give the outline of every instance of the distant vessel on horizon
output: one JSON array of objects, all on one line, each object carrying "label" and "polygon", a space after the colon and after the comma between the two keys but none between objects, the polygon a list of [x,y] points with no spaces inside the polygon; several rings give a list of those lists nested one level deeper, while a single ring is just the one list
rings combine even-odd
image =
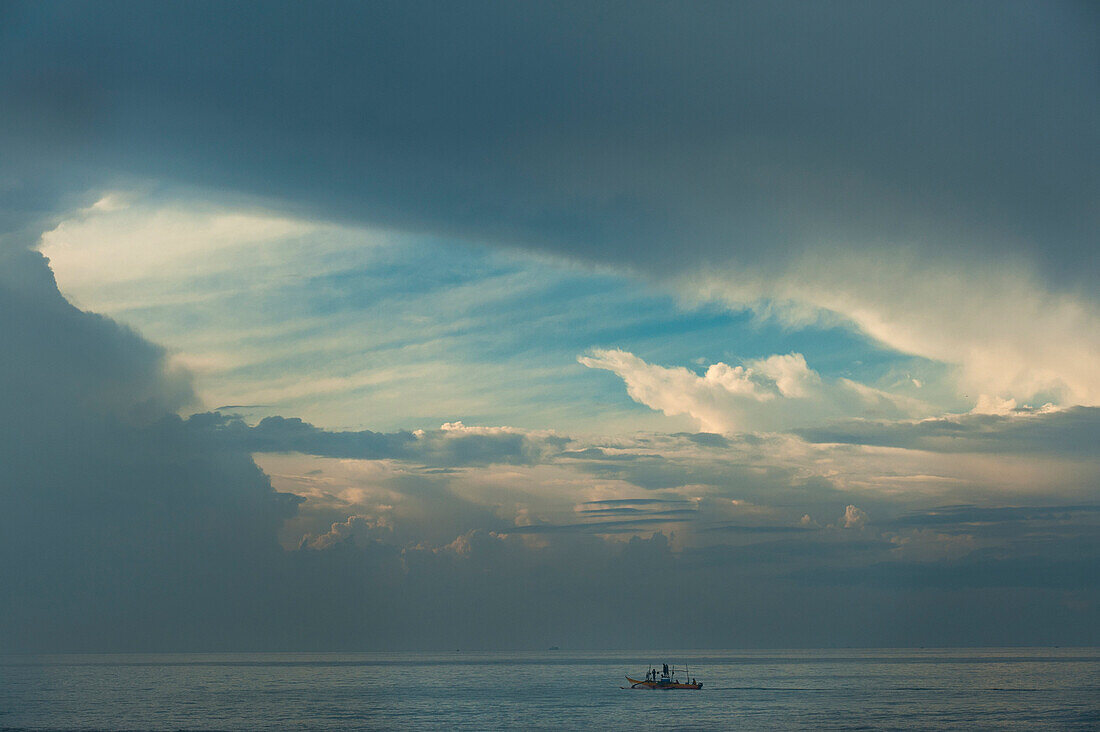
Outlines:
[{"label": "distant vessel on horizon", "polygon": [[[655,667],[646,672],[644,681],[625,676],[630,683],[631,687],[620,687],[634,689],[657,689],[668,690],[675,689],[698,690],[704,687],[702,683],[691,677],[686,666],[682,669],[670,668],[666,662],[659,674]],[[682,672],[683,680],[679,680]]]}]

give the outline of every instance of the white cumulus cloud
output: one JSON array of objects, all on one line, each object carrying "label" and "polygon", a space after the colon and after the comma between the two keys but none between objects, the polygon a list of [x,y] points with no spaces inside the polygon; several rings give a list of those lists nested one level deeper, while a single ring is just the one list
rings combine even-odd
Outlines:
[{"label": "white cumulus cloud", "polygon": [[867,513],[854,505],[846,505],[845,514],[840,517],[840,524],[845,528],[861,528],[866,524],[868,517]]},{"label": "white cumulus cloud", "polygon": [[892,394],[846,379],[827,381],[809,367],[803,355],[794,353],[750,360],[735,366],[720,362],[711,365],[700,375],[684,367],[666,367],[648,363],[634,354],[621,350],[594,349],[577,360],[586,367],[611,371],[622,378],[632,399],[669,416],[686,415],[696,420],[701,429],[712,432],[785,429],[834,417],[875,414],[894,417],[925,415],[930,407],[917,400]]}]

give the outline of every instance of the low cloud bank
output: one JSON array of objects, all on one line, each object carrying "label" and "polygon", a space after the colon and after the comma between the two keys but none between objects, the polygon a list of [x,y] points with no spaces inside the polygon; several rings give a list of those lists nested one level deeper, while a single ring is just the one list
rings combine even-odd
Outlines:
[{"label": "low cloud bank", "polygon": [[368,460],[394,459],[441,467],[482,466],[496,463],[532,465],[560,452],[571,440],[553,433],[521,431],[505,427],[467,427],[460,422],[444,424],[440,429],[380,433],[367,430],[351,432],[336,432],[324,430],[299,419],[277,416],[267,417],[251,427],[238,417],[214,413],[192,415],[187,423],[199,431],[210,430],[227,446],[250,453],[297,452],[320,456]]},{"label": "low cloud bank", "polygon": [[794,433],[811,442],[882,446],[945,453],[1008,453],[1021,454],[1038,453],[1083,458],[1095,457],[1100,438],[1100,407],[1074,407],[1068,409],[1047,411],[1024,409],[1013,410],[1010,414],[965,414],[911,421],[848,420],[835,422],[826,426],[794,429]]}]

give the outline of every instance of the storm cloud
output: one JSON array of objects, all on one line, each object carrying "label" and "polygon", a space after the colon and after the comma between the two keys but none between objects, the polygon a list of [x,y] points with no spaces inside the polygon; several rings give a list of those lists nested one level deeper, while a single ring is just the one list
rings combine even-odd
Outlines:
[{"label": "storm cloud", "polygon": [[164,641],[164,627],[176,627],[183,636],[209,624],[228,634],[238,614],[264,600],[250,591],[281,557],[275,531],[294,512],[300,498],[277,492],[247,454],[194,434],[174,412],[193,398],[186,375],[172,372],[163,350],[106,318],[77,310],[60,296],[42,256],[29,252],[0,252],[0,338],[5,344],[0,370],[4,386],[0,403],[0,524],[2,644],[5,649],[36,647],[82,647],[91,637],[116,648],[154,646]]},{"label": "storm cloud", "polygon": [[[774,3],[759,5],[636,3],[68,3],[4,3],[0,14],[0,456],[0,647],[3,651],[694,646],[1098,643],[1096,405],[1100,403],[1099,247],[1100,55],[1096,9],[1073,3]],[[258,420],[203,410],[194,380],[169,347],[65,300],[39,247],[39,236],[124,189],[307,220],[422,234],[453,248],[478,244],[611,271],[648,287],[795,327],[824,323],[890,350],[943,366],[945,397],[924,401],[814,372],[800,353],[715,362],[700,376],[685,365],[660,367],[610,343],[587,343],[589,365],[615,371],[639,404],[696,420],[706,433],[583,435],[449,422],[395,429],[329,429],[288,414]],[[673,598],[681,611],[642,625],[631,618]],[[999,414],[943,414],[956,401],[960,411],[1000,404]],[[389,272],[414,282],[417,268]]]}]

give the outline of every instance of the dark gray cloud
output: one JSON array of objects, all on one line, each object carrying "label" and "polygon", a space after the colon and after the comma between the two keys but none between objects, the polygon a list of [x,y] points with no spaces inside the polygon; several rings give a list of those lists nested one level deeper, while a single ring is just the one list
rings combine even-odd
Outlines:
[{"label": "dark gray cloud", "polygon": [[1028,522],[1040,520],[1064,521],[1079,518],[1100,517],[1100,505],[1089,505],[980,507],[971,505],[945,506],[929,511],[909,514],[885,521],[874,522],[876,526],[887,527],[929,527],[962,526],[969,530],[973,530],[979,525],[984,525],[1009,522]]},{"label": "dark gray cloud", "polygon": [[951,453],[1037,453],[1094,458],[1100,439],[1100,407],[1074,407],[1065,410],[1043,413],[1023,411],[1006,415],[972,414],[909,422],[900,421],[888,422],[864,420],[851,420],[817,428],[794,430],[798,434],[811,442],[873,445]]},{"label": "dark gray cloud", "polygon": [[62,298],[42,257],[29,251],[0,251],[0,382],[0,553],[5,559],[0,565],[0,649],[85,647],[156,648],[168,643],[173,635],[229,639],[270,596],[268,583],[282,556],[275,532],[295,511],[298,497],[277,493],[247,454],[189,428],[174,412],[192,399],[188,379],[168,369],[165,351],[108,319],[78,310]]},{"label": "dark gray cloud", "polygon": [[0,397],[0,413],[14,416],[3,425],[14,432],[40,427],[54,427],[77,409],[94,410],[142,421],[185,407],[195,399],[187,375],[167,370],[164,350],[104,316],[79,311],[61,297],[43,256],[20,249],[0,250],[0,304],[4,353],[0,360],[0,378],[5,386]]},{"label": "dark gray cloud", "polygon": [[390,459],[404,460],[433,466],[452,467],[501,463],[512,464],[532,464],[540,462],[560,452],[571,439],[550,434],[532,434],[500,429],[457,428],[410,432],[380,433],[367,430],[352,432],[336,432],[324,430],[299,419],[278,416],[266,417],[252,427],[239,418],[215,413],[191,415],[187,423],[198,430],[211,430],[225,445],[250,453],[297,452],[319,456],[367,460]]},{"label": "dark gray cloud", "polygon": [[1011,252],[1033,261],[1049,276],[1084,286],[1096,274],[1097,13],[1086,5],[1066,3],[770,3],[765,5],[545,4],[411,2],[358,4],[330,2],[305,6],[294,3],[124,3],[6,4],[0,34],[0,97],[6,110],[0,138],[13,171],[66,175],[53,183],[68,190],[108,174],[145,176],[275,198],[336,216],[558,249],[580,257],[673,269],[732,253],[741,261],[772,260],[812,230],[825,239],[923,241],[928,248],[966,246],[965,257]]}]

